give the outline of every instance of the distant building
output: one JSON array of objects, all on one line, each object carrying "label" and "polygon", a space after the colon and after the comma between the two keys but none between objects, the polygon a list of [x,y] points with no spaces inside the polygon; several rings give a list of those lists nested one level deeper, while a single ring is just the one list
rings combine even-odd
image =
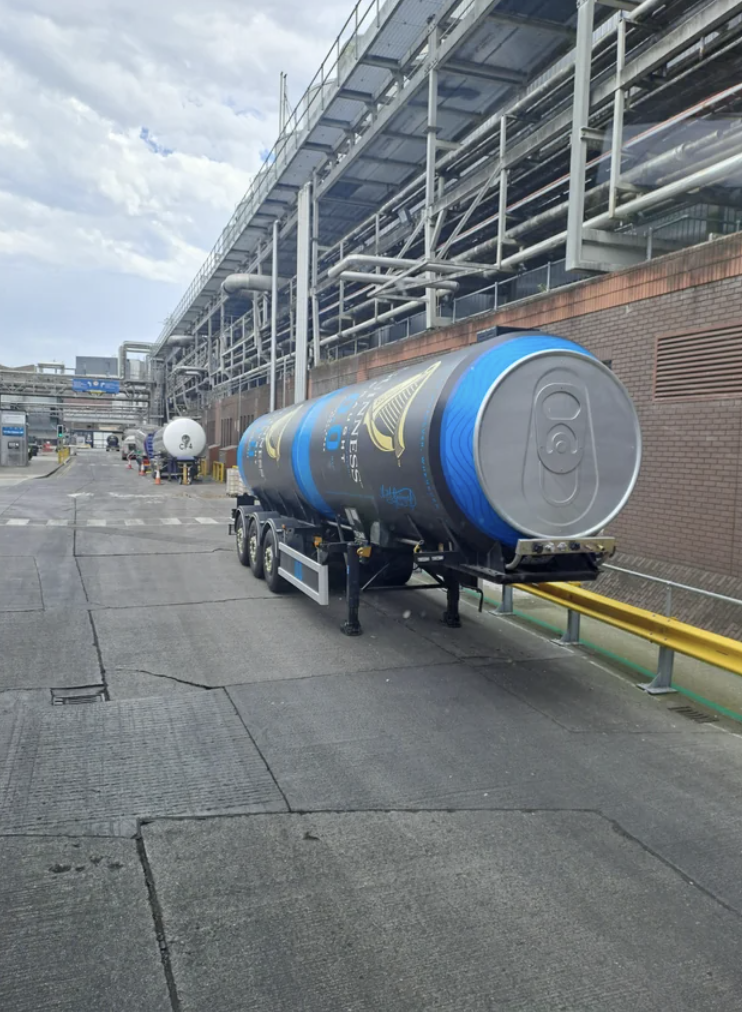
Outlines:
[{"label": "distant building", "polygon": [[106,357],[76,356],[75,374],[79,377],[90,376],[101,376],[114,378],[118,376],[118,359],[115,357]]}]

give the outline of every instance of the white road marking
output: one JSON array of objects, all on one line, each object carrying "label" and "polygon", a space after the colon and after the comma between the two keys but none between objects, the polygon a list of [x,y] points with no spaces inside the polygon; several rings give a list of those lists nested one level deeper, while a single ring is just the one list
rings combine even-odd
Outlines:
[{"label": "white road marking", "polygon": [[103,528],[108,526],[109,519],[112,527],[124,525],[130,527],[147,526],[151,527],[160,525],[171,526],[216,525],[229,523],[229,518],[197,517],[188,517],[180,518],[172,517],[150,518],[92,518],[80,519],[76,522],[71,519],[51,519],[17,518],[4,519],[0,517],[0,526],[69,527]]}]

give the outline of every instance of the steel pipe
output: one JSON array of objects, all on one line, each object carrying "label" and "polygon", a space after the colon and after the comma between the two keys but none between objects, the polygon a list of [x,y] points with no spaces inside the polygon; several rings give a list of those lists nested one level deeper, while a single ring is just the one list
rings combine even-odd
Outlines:
[{"label": "steel pipe", "polygon": [[272,278],[266,275],[250,274],[234,274],[227,277],[221,284],[221,288],[225,295],[231,296],[238,295],[243,293],[268,292],[272,291]]},{"label": "steel pipe", "polygon": [[383,282],[394,281],[393,287],[401,288],[412,287],[422,287],[452,292],[457,292],[460,286],[457,282],[448,280],[410,277],[401,278],[397,281],[393,276],[369,274],[351,271],[345,271],[340,277],[345,281],[374,285],[378,285]]},{"label": "steel pipe", "polygon": [[325,346],[346,337],[370,328],[388,320],[417,308],[427,300],[424,299],[416,299],[403,304],[375,317],[371,317],[370,319],[322,339],[321,344]]}]

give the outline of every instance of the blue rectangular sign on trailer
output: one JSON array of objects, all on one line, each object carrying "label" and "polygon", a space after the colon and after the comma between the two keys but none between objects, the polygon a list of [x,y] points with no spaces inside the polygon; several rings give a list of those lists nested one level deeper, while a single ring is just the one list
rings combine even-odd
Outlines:
[{"label": "blue rectangular sign on trailer", "polygon": [[2,436],[23,436],[25,432],[24,426],[2,426]]},{"label": "blue rectangular sign on trailer", "polygon": [[86,392],[97,393],[118,394],[120,391],[120,384],[118,380],[107,380],[91,378],[72,378],[72,389],[76,392]]}]

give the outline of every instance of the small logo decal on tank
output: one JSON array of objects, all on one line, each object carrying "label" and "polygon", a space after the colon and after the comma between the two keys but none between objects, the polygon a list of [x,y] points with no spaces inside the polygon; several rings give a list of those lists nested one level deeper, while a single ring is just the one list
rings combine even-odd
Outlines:
[{"label": "small logo decal on tank", "polygon": [[389,505],[399,510],[413,511],[417,505],[417,500],[412,488],[404,488],[388,487],[382,485],[380,495],[383,500]]}]

